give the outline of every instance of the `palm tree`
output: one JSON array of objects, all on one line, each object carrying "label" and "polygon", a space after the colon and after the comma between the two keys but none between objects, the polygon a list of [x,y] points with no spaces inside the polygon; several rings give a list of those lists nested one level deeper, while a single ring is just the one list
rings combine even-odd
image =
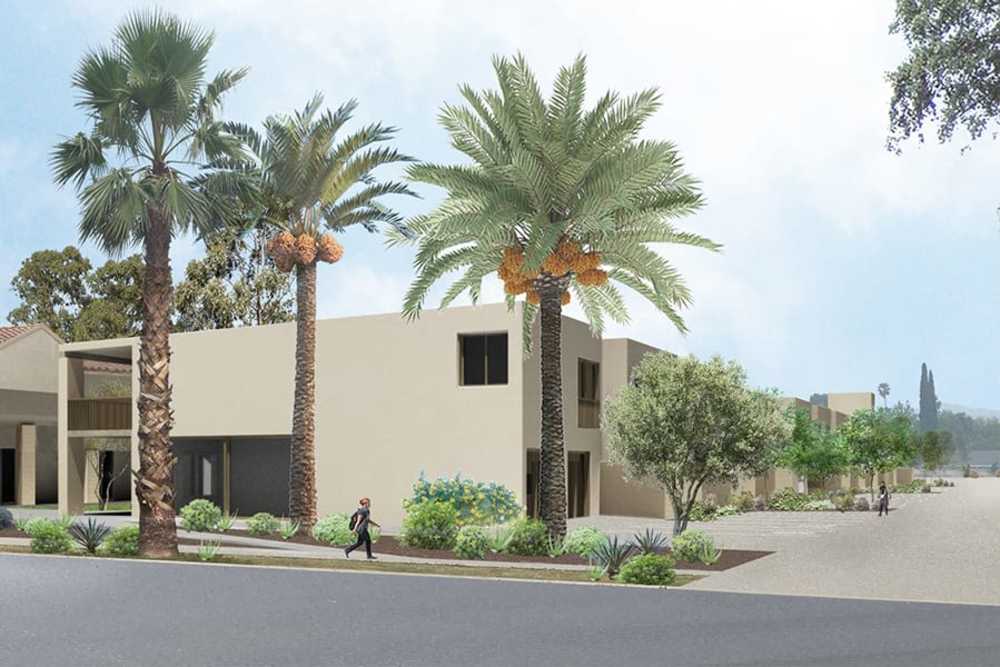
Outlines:
[{"label": "palm tree", "polygon": [[280,230],[267,247],[279,270],[296,273],[296,338],[295,383],[289,477],[289,512],[292,519],[307,528],[317,521],[315,471],[315,358],[316,262],[336,263],[343,255],[343,247],[323,228],[339,232],[357,223],[374,233],[379,223],[386,223],[403,236],[409,234],[399,215],[383,206],[378,199],[389,194],[415,195],[405,184],[391,181],[376,182],[371,173],[379,166],[412,160],[394,149],[376,146],[391,139],[397,130],[377,123],[366,126],[337,142],[338,131],[349,121],[357,105],[352,99],[334,112],[320,112],[324,98],[318,94],[300,111],[290,116],[272,116],[265,121],[263,135],[246,126],[231,124],[228,129],[245,141],[254,157],[247,171],[255,177],[260,193],[259,224],[272,225]]},{"label": "palm tree", "polygon": [[447,273],[462,271],[440,302],[442,309],[467,290],[475,304],[484,277],[495,271],[504,282],[508,306],[514,309],[516,295],[527,294],[523,314],[525,347],[530,349],[533,320],[540,309],[541,373],[540,514],[553,536],[566,533],[566,494],[561,357],[561,311],[574,293],[595,332],[601,332],[606,315],[616,322],[627,322],[627,308],[616,283],[635,291],[656,306],[682,332],[686,329],[677,309],[689,305],[691,296],[678,272],[648,243],[675,243],[716,250],[720,246],[702,237],[676,230],[668,221],[694,212],[703,204],[694,181],[684,173],[676,148],[668,142],[637,139],[644,122],[659,108],[659,94],[651,89],[624,99],[609,91],[588,111],[584,110],[586,68],[583,56],[559,72],[550,101],[543,100],[538,84],[522,56],[493,59],[500,90],[478,93],[468,86],[460,88],[468,106],[445,105],[440,116],[454,146],[473,161],[467,165],[420,164],[409,168],[410,179],[447,189],[447,198],[433,213],[413,219],[410,226],[420,243],[415,262],[417,276],[406,296],[403,309],[407,317],[418,317],[431,285]]},{"label": "palm tree", "polygon": [[224,169],[203,168],[208,161],[242,158],[241,143],[215,118],[224,94],[245,76],[246,69],[221,71],[211,82],[205,79],[206,60],[214,39],[213,34],[159,11],[133,13],[118,27],[111,46],[90,51],[82,60],[72,82],[82,95],[78,105],[87,112],[91,128],[55,146],[51,160],[57,184],[74,183],[82,208],[80,239],[97,241],[108,254],[120,254],[125,248],[140,244],[144,247],[143,326],[140,347],[139,445],[140,467],[134,484],[140,505],[140,553],[151,556],[169,556],[177,553],[173,482],[174,457],[170,440],[172,420],[169,370],[172,286],[169,248],[174,235],[191,230],[205,235],[227,217],[224,201],[244,186],[240,174]]},{"label": "palm tree", "polygon": [[883,399],[884,405],[887,409],[887,400],[890,393],[890,386],[887,382],[883,382],[878,385],[877,391],[880,397]]}]

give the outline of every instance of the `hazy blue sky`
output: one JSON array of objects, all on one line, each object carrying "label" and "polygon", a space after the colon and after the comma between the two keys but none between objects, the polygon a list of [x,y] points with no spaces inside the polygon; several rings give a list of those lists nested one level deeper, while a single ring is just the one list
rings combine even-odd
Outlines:
[{"label": "hazy blue sky", "polygon": [[[894,398],[915,400],[922,360],[933,368],[942,401],[1000,408],[1000,354],[991,342],[1000,322],[999,146],[987,138],[961,156],[962,137],[946,146],[909,144],[900,158],[884,151],[888,92],[883,76],[904,55],[902,41],[887,34],[895,2],[863,0],[841,3],[765,2],[364,2],[171,2],[170,9],[217,31],[211,69],[249,65],[252,73],[230,98],[225,116],[258,124],[267,114],[298,108],[318,89],[333,106],[352,96],[360,101],[358,123],[378,119],[401,127],[398,146],[423,160],[456,160],[435,117],[442,101],[458,102],[457,85],[493,86],[490,55],[524,51],[547,87],[558,68],[583,51],[589,58],[591,97],[610,87],[626,93],[658,85],[666,102],[646,134],[675,141],[704,190],[708,206],[683,224],[726,245],[722,255],[663,248],[687,276],[697,301],[686,314],[691,332],[682,338],[648,306],[634,298],[630,325],[610,330],[677,351],[737,358],[747,367],[753,382],[805,397],[815,391],[873,390],[881,380],[891,383]],[[77,243],[77,208],[74,194],[54,187],[46,162],[51,144],[85,126],[68,82],[83,51],[106,42],[126,9],[149,3],[91,2],[3,2],[0,127],[0,322],[15,303],[8,285],[20,262],[34,250]],[[381,238],[356,231],[345,236],[345,261],[320,270],[320,317],[398,310],[410,274],[410,252],[383,249]],[[175,274],[201,251],[188,239],[178,241],[174,255]],[[428,209],[442,194],[424,189],[425,199],[398,203],[408,215]],[[492,285],[487,301],[500,301],[500,286]],[[94,248],[84,248],[95,263],[104,259]]]}]

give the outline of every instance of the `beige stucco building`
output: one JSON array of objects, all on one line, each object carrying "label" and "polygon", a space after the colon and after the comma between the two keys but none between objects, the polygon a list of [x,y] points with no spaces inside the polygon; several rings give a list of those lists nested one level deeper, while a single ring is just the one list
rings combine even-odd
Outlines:
[{"label": "beige stucco building", "polygon": [[31,505],[56,501],[56,448],[57,360],[60,341],[46,326],[29,326],[0,327],[0,503],[9,504]]},{"label": "beige stucco building", "polygon": [[[421,474],[431,477],[460,475],[507,485],[531,513],[536,502],[540,424],[539,355],[523,356],[521,311],[500,304],[427,311],[413,323],[391,314],[321,320],[317,322],[316,385],[316,455],[319,513],[350,511],[360,496],[371,496],[379,520],[390,526],[401,523],[403,499]],[[293,400],[295,328],[293,323],[171,335],[174,424],[172,435],[178,460],[175,477],[178,507],[196,497],[206,497],[243,516],[259,511],[287,514],[288,448]],[[629,370],[650,347],[627,339],[595,339],[585,323],[563,317],[564,417],[570,516],[598,513],[608,501],[603,491],[602,442],[599,420],[601,398],[628,380]],[[86,474],[85,438],[124,439],[131,443],[133,467],[138,465],[135,400],[96,396],[83,372],[88,362],[128,368],[134,397],[138,391],[137,338],[62,345],[59,354],[59,500],[62,513],[77,512],[85,500]]]}]

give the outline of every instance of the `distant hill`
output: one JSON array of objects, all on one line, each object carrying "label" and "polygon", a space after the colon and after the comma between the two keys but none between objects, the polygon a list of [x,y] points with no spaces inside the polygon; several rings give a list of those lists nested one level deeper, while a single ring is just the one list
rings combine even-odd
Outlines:
[{"label": "distant hill", "polygon": [[972,408],[964,406],[953,404],[942,403],[941,409],[955,413],[959,413],[963,412],[973,417],[986,418],[993,418],[1000,419],[1000,410],[976,408]]}]

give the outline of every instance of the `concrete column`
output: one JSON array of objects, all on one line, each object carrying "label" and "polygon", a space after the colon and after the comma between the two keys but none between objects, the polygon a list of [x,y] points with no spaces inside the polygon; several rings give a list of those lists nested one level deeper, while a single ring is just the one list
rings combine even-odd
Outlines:
[{"label": "concrete column", "polygon": [[[139,354],[139,345],[137,341],[132,347],[131,356],[131,387],[132,421],[130,453],[131,470],[138,471],[140,466],[138,429],[140,423],[137,400],[140,395],[139,370],[138,366]],[[132,518],[138,522],[140,509],[135,490],[135,478],[130,472],[130,502]]]},{"label": "concrete column", "polygon": [[[76,375],[70,371],[74,361],[61,356],[58,361],[57,444],[58,478],[58,507],[61,515],[77,515],[83,512],[83,489],[86,464],[82,440],[78,438],[70,438],[68,428],[68,399],[70,395],[70,377]],[[81,388],[74,384],[73,390]]]},{"label": "concrete column", "polygon": [[36,469],[37,433],[35,424],[20,424],[17,429],[17,436],[15,460],[17,475],[16,501],[18,505],[34,505],[36,501]]}]

